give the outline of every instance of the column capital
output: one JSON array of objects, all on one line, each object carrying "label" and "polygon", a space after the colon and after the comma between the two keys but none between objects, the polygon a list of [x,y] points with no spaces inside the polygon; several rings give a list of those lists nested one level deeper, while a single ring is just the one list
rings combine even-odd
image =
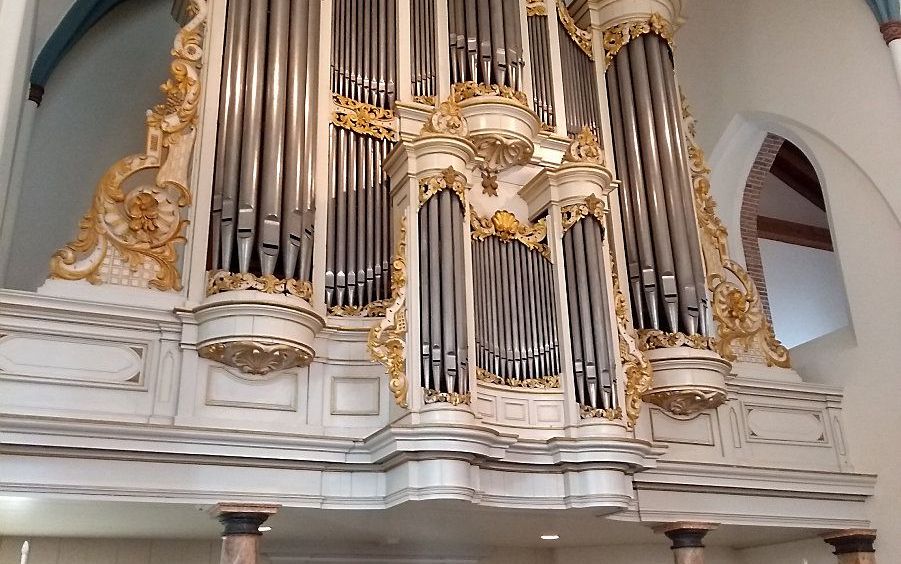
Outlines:
[{"label": "column capital", "polygon": [[224,526],[223,535],[257,535],[261,534],[258,529],[270,516],[276,513],[281,506],[276,504],[219,503],[211,508],[210,514],[221,522]]},{"label": "column capital", "polygon": [[718,524],[713,523],[693,522],[676,522],[658,525],[652,529],[656,533],[661,533],[667,536],[672,542],[672,549],[687,548],[703,548],[702,541],[705,535],[712,530],[718,527]]},{"label": "column capital", "polygon": [[888,44],[895,40],[901,39],[901,21],[897,20],[890,20],[892,21],[887,21],[880,24],[880,30],[883,36],[885,43]]},{"label": "column capital", "polygon": [[833,531],[822,535],[824,541],[834,547],[834,554],[838,555],[858,553],[875,553],[874,542],[876,539],[876,529],[848,529],[846,530]]}]

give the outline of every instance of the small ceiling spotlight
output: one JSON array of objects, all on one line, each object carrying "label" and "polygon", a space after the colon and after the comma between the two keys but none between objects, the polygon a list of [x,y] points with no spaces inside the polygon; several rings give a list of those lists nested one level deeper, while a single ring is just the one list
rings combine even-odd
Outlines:
[{"label": "small ceiling spotlight", "polygon": [[557,540],[560,538],[558,534],[544,534],[539,537],[543,540]]},{"label": "small ceiling spotlight", "polygon": [[262,525],[258,527],[258,531],[262,533],[268,532],[272,530],[272,527],[270,526]]}]

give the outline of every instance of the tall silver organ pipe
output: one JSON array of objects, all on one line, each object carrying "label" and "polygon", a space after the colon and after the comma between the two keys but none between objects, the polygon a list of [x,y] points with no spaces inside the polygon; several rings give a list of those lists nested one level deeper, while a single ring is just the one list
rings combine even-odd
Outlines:
[{"label": "tall silver organ pipe", "polygon": [[411,69],[412,95],[417,98],[434,98],[437,94],[437,78],[436,25],[435,20],[436,8],[435,4],[437,0],[411,0]]},{"label": "tall silver organ pipe", "polygon": [[314,112],[316,48],[318,41],[318,3],[310,0],[231,0],[228,7],[218,141],[211,216],[210,265],[212,269],[309,280],[312,267],[312,199],[311,161],[305,156],[312,152],[309,116]]},{"label": "tall silver organ pipe", "polygon": [[447,0],[451,83],[473,81],[479,83],[505,85],[521,91],[522,69],[525,63],[523,56],[520,23],[520,13],[524,8],[519,0]]},{"label": "tall silver organ pipe", "polygon": [[560,374],[556,317],[556,299],[553,283],[553,264],[539,252],[515,240],[511,241],[492,236],[473,242],[473,279],[474,291],[476,356],[477,366],[507,383]]},{"label": "tall silver organ pipe", "polygon": [[[329,128],[330,176],[325,292],[326,301],[332,311],[357,311],[371,303],[386,299],[389,295],[390,222],[389,184],[381,164],[394,144],[394,132],[360,128],[355,129],[352,124],[338,125],[334,120]],[[332,34],[334,39],[331,55],[331,88],[335,104],[374,115],[389,115],[396,99],[396,0],[337,0],[333,3]]]},{"label": "tall silver organ pipe", "polygon": [[530,15],[527,19],[531,60],[531,69],[533,97],[533,109],[545,125],[552,127],[556,124],[554,104],[553,83],[551,68],[552,55],[550,45],[548,26],[548,17],[543,14]]},{"label": "tall silver organ pipe", "polygon": [[632,40],[619,51],[606,73],[616,163],[622,183],[620,198],[625,236],[625,247],[634,321],[639,328],[707,335],[707,304],[703,265],[695,224],[687,153],[684,141],[680,105],[670,50],[665,40],[654,34],[646,34]]},{"label": "tall silver organ pipe", "polygon": [[591,57],[576,44],[563,24],[559,22],[559,42],[563,79],[564,100],[566,113],[566,127],[568,135],[575,136],[582,130],[583,126],[588,126],[596,138],[600,138],[600,109],[598,97],[597,75],[595,69],[595,64]]},{"label": "tall silver organ pipe", "polygon": [[576,387],[576,400],[585,409],[609,409],[615,407],[616,395],[613,388],[612,363],[614,357],[608,337],[606,296],[604,292],[603,245],[604,229],[594,217],[586,217],[576,222],[565,233],[563,239],[568,309],[569,313],[573,356],[572,366]]},{"label": "tall silver organ pipe", "polygon": [[442,190],[430,198],[418,211],[418,223],[420,247],[421,331],[422,387],[436,393],[466,395],[469,391],[467,362],[468,354],[466,328],[463,209],[459,199],[451,190]]}]

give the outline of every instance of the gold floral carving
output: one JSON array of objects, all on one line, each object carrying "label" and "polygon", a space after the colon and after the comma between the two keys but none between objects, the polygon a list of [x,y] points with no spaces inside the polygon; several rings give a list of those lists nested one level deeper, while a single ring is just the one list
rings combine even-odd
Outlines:
[{"label": "gold floral carving", "polygon": [[477,368],[476,371],[477,380],[492,384],[518,388],[537,389],[559,389],[561,385],[560,375],[552,375],[535,378],[518,379],[510,377],[506,378],[496,375],[482,368]]},{"label": "gold floral carving", "polygon": [[682,100],[683,118],[685,122],[694,201],[701,237],[702,248],[707,274],[707,285],[712,294],[713,316],[717,326],[717,352],[728,361],[735,361],[741,355],[748,357],[759,357],[769,366],[790,368],[790,357],[787,348],[777,339],[764,311],[758,289],[744,268],[730,258],[727,245],[728,236],[727,231],[716,214],[716,205],[710,193],[709,169],[706,165],[703,152],[697,144],[695,123],[683,95]]},{"label": "gold floral carving", "polygon": [[478,164],[481,171],[483,193],[492,196],[497,196],[498,185],[497,178],[499,173],[514,165],[523,165],[528,163],[534,152],[533,144],[524,140],[516,138],[509,138],[497,133],[493,133],[469,137],[477,155],[482,158]]},{"label": "gold floral carving", "polygon": [[592,48],[592,36],[590,31],[581,29],[576,23],[570,14],[563,1],[564,0],[557,0],[557,9],[560,22],[563,25],[569,36],[584,53],[592,60],[594,60],[594,56]]},{"label": "gold floral carving", "polygon": [[616,408],[594,408],[590,406],[580,405],[580,416],[582,419],[601,418],[613,421],[614,420],[622,419],[622,409],[618,407]]},{"label": "gold floral carving", "polygon": [[664,39],[671,47],[673,42],[673,27],[660,13],[653,13],[649,18],[643,19],[630,20],[608,28],[603,33],[605,57],[605,65],[609,65],[620,50],[632,40],[648,33],[654,33]]},{"label": "gold floral carving", "polygon": [[420,179],[419,185],[420,189],[420,208],[431,198],[443,190],[450,189],[456,193],[462,203],[466,203],[466,198],[467,180],[463,174],[457,171],[452,167],[448,167],[438,174]]},{"label": "gold floral carving", "polygon": [[604,201],[593,194],[591,194],[585,198],[583,202],[572,204],[565,206],[561,209],[563,233],[565,233],[576,224],[579,220],[590,216],[596,218],[603,228],[604,222],[604,216],[606,212]]},{"label": "gold floral carving", "polygon": [[640,350],[645,351],[661,348],[680,347],[686,347],[701,350],[709,350],[717,352],[717,344],[715,338],[696,334],[689,335],[681,332],[670,333],[655,329],[640,329],[638,332],[638,342]]},{"label": "gold floral carving", "polygon": [[529,104],[526,94],[511,87],[503,85],[478,83],[473,81],[465,82],[453,84],[453,90],[452,99],[458,103],[477,97],[497,97],[511,100],[519,104],[528,108]]},{"label": "gold floral carving", "polygon": [[541,219],[531,225],[519,221],[514,214],[506,210],[497,210],[490,219],[479,217],[475,210],[470,209],[470,220],[472,231],[472,238],[481,241],[492,235],[505,242],[518,241],[530,249],[540,252],[546,259],[550,260],[549,246],[541,241],[546,241],[547,233],[546,218]]},{"label": "gold floral carving", "polygon": [[610,256],[613,267],[611,272],[614,290],[614,303],[617,320],[618,344],[620,361],[623,367],[626,377],[625,395],[626,403],[625,409],[628,427],[634,427],[641,411],[642,396],[651,388],[653,380],[653,372],[651,364],[640,349],[637,342],[637,336],[629,318],[626,300],[620,286],[615,258],[611,249]]},{"label": "gold floral carving", "polygon": [[408,382],[406,377],[405,342],[407,328],[406,321],[406,284],[407,280],[406,261],[406,240],[407,218],[406,213],[401,222],[397,250],[392,262],[391,285],[392,290],[391,303],[386,310],[384,319],[369,331],[367,347],[371,357],[375,362],[383,364],[389,377],[389,390],[392,394],[397,405],[403,408],[408,408],[407,394]]},{"label": "gold floral carving", "polygon": [[281,279],[271,275],[259,276],[249,273],[233,273],[222,270],[208,272],[206,296],[228,291],[243,290],[254,290],[270,294],[280,294],[291,295],[309,301],[312,297],[312,287],[310,281],[300,281],[296,279]]},{"label": "gold floral carving", "polygon": [[330,315],[341,317],[377,317],[384,316],[388,308],[393,302],[392,298],[385,298],[387,299],[378,300],[371,302],[363,306],[355,306],[351,305],[339,306],[332,306],[329,310]]},{"label": "gold floral carving", "polygon": [[436,96],[414,96],[412,100],[415,103],[431,106],[434,106],[436,102]]},{"label": "gold floral carving", "polygon": [[282,343],[265,343],[254,341],[239,341],[235,342],[216,343],[203,346],[198,349],[198,356],[237,368],[245,373],[259,376],[274,372],[308,365],[312,361],[313,355],[308,351]]},{"label": "gold floral carving", "polygon": [[425,389],[424,404],[444,403],[448,403],[454,406],[466,404],[467,406],[471,401],[471,395],[469,392],[462,394],[455,392],[442,392],[432,389]]},{"label": "gold floral carving", "polygon": [[725,392],[718,390],[705,391],[701,390],[666,390],[644,395],[644,399],[677,416],[687,416],[720,406],[725,402],[726,398]]},{"label": "gold floral carving", "polygon": [[421,129],[421,136],[438,135],[461,137],[466,137],[468,134],[468,128],[465,119],[460,112],[460,108],[452,96],[445,101],[439,104],[431,114]]},{"label": "gold floral carving", "polygon": [[[79,232],[75,240],[56,252],[50,260],[50,277],[67,280],[87,280],[94,284],[104,283],[110,261],[122,260],[134,274],[140,269],[153,271],[147,285],[160,290],[180,290],[182,286],[177,265],[178,256],[177,247],[185,241],[184,230],[189,221],[182,219],[182,210],[192,203],[187,177],[196,134],[196,125],[202,87],[199,76],[203,51],[203,37],[208,9],[206,0],[191,0],[191,18],[178,33],[174,41],[169,79],[161,85],[165,101],[149,110],[146,119],[147,132],[145,153],[123,157],[109,168],[98,183],[91,208],[79,223]],[[142,180],[150,171],[157,171],[152,184]]]},{"label": "gold floral carving", "polygon": [[573,162],[578,163],[583,162],[603,165],[605,160],[603,151],[599,145],[598,141],[594,134],[588,126],[583,126],[582,130],[578,133],[570,144],[562,159],[567,162]]},{"label": "gold floral carving", "polygon": [[525,4],[527,15],[528,17],[539,16],[546,16],[547,14],[546,3],[542,0],[525,0]]},{"label": "gold floral carving", "polygon": [[398,138],[396,123],[396,117],[394,111],[365,103],[337,94],[332,93],[334,108],[331,119],[331,123],[336,126],[379,139],[385,139],[395,142]]}]

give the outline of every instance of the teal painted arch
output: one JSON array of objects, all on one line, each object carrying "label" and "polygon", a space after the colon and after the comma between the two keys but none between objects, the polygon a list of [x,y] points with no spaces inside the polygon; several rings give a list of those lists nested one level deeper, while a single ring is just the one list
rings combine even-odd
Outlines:
[{"label": "teal painted arch", "polygon": [[901,0],[866,0],[869,6],[879,23],[882,24],[893,21],[901,21]]}]

